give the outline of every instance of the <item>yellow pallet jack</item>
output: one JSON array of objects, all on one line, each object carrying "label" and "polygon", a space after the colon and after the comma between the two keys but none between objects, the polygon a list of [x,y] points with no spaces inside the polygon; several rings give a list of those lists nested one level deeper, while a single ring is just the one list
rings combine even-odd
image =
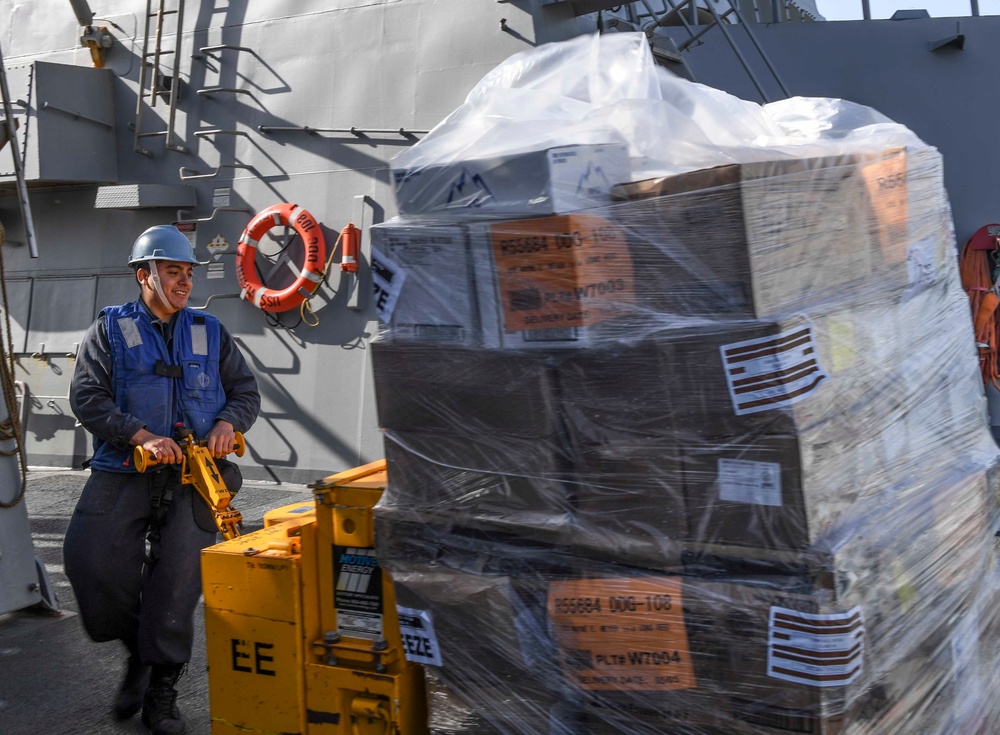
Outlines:
[{"label": "yellow pallet jack", "polygon": [[299,503],[267,513],[264,529],[225,541],[203,551],[202,562],[212,735],[246,735],[250,733],[301,733],[305,735],[426,735],[428,728],[422,667],[405,659],[392,583],[375,556],[372,512],[387,483],[384,460],[327,477],[311,486],[315,495],[312,507]]}]

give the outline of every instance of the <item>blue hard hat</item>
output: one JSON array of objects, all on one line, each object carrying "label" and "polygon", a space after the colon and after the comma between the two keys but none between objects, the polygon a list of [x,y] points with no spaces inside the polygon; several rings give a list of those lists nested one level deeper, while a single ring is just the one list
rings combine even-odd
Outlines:
[{"label": "blue hard hat", "polygon": [[153,260],[163,260],[185,262],[200,266],[200,262],[194,257],[192,245],[186,236],[173,225],[157,225],[146,230],[135,240],[128,263],[131,266]]}]

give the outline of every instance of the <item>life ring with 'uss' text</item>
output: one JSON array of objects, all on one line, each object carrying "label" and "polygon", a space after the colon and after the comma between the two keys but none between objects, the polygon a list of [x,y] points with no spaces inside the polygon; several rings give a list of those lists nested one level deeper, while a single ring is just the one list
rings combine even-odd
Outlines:
[{"label": "life ring with 'uss' text", "polygon": [[[325,265],[326,249],[325,239],[320,224],[307,210],[291,203],[280,203],[266,208],[253,217],[244,230],[239,240],[236,261],[236,273],[241,289],[240,296],[264,311],[273,313],[284,312],[298,307],[316,289],[323,278]],[[258,243],[268,230],[276,226],[292,227],[301,239],[304,252],[304,260],[299,274],[292,284],[281,290],[267,288],[259,278],[254,264]]]}]

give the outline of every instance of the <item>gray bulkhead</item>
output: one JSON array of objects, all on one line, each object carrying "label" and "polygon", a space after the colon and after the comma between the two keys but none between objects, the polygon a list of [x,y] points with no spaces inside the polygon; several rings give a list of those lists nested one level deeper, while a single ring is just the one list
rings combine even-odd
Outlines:
[{"label": "gray bulkhead", "polygon": [[[25,426],[30,465],[77,466],[90,455],[89,438],[70,413],[68,395],[75,346],[101,306],[132,298],[138,292],[125,262],[134,237],[149,225],[197,219],[197,257],[210,260],[209,241],[221,237],[230,245],[211,271],[199,269],[191,305],[205,304],[233,331],[258,377],[263,400],[262,416],[248,437],[247,477],[301,482],[381,457],[367,345],[377,326],[370,309],[370,281],[343,279],[335,259],[327,286],[312,300],[320,325],[275,329],[253,305],[232,297],[240,292],[234,272],[236,242],[252,214],[283,200],[307,208],[324,226],[328,250],[344,225],[378,222],[396,214],[386,163],[420,136],[392,130],[428,130],[461,103],[469,89],[499,61],[535,42],[540,27],[546,40],[575,34],[585,24],[561,7],[543,10],[524,3],[499,4],[491,0],[236,0],[226,3],[188,1],[184,7],[175,141],[189,152],[166,150],[163,136],[141,140],[152,156],[135,153],[133,136],[146,4],[140,0],[94,2],[95,26],[105,26],[115,39],[103,70],[93,69],[89,51],[77,45],[80,29],[66,0],[2,1],[0,16],[7,19],[1,38],[12,98],[28,104],[17,107],[40,258],[29,259],[14,190],[9,150],[0,151],[0,171],[8,185],[0,196],[0,218],[7,230],[6,266],[19,378],[26,387]],[[143,130],[166,129],[167,115],[162,100],[143,113]],[[278,131],[260,133],[259,126],[377,130],[372,133]],[[175,23],[166,16],[162,49],[173,49]],[[298,322],[298,310],[280,315],[284,325]],[[207,129],[233,132],[196,136]],[[234,46],[205,53],[200,48]]]},{"label": "gray bulkhead", "polygon": [[[376,223],[396,214],[387,167],[392,156],[421,137],[417,131],[430,129],[459,104],[474,84],[500,60],[531,45],[595,30],[595,15],[576,16],[572,3],[556,0],[232,0],[224,4],[191,0],[184,5],[175,142],[189,152],[166,150],[163,137],[143,139],[151,157],[133,151],[145,7],[141,0],[107,0],[93,9],[115,39],[104,70],[93,69],[89,51],[77,45],[80,29],[66,0],[0,0],[1,42],[13,98],[24,100],[19,139],[28,169],[39,259],[29,259],[14,193],[8,149],[0,151],[0,218],[7,230],[6,266],[19,378],[26,385],[25,426],[30,465],[78,466],[89,454],[89,439],[69,412],[68,393],[75,346],[101,306],[131,298],[137,290],[124,261],[137,233],[154,224],[197,219],[197,256],[209,260],[208,243],[221,237],[230,246],[197,279],[192,305],[207,303],[237,337],[259,379],[263,402],[261,417],[248,438],[245,475],[300,483],[381,456],[367,346],[376,329],[365,273],[354,283],[333,264],[328,283],[313,301],[319,326],[275,327],[254,306],[235,298],[234,247],[251,214],[281,201],[298,203],[323,223],[329,249],[343,225]],[[966,43],[930,52],[928,42],[956,33],[956,19],[891,22],[754,24],[753,30],[793,95],[844,97],[869,105],[906,124],[945,153],[947,179],[961,240],[997,214],[987,175],[999,151],[987,129],[995,124],[991,40],[998,37],[1000,18],[962,18]],[[716,27],[685,56],[697,80],[757,100],[756,93]],[[163,129],[167,120],[163,103],[144,111],[143,130]],[[360,132],[259,131],[263,128],[357,128]],[[765,68],[737,30],[734,35],[767,83]],[[172,49],[175,26],[167,19],[163,47]],[[280,315],[285,326],[298,322],[297,310]]]},{"label": "gray bulkhead", "polygon": [[[870,106],[913,130],[921,139],[941,150],[944,158],[945,181],[952,207],[959,246],[982,225],[1000,221],[1000,211],[992,175],[1000,163],[995,121],[998,112],[995,47],[1000,34],[1000,16],[760,24],[751,25],[753,33],[792,96],[838,97]],[[695,80],[750,100],[762,99],[717,27],[684,56]],[[731,29],[731,35],[772,101],[783,96],[761,57],[741,29]],[[671,28],[664,31],[679,41],[687,37],[681,29]]]}]

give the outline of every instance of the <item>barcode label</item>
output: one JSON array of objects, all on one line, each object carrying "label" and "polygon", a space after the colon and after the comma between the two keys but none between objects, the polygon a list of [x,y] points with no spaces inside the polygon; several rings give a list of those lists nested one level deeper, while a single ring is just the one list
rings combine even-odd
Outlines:
[{"label": "barcode label", "polygon": [[465,327],[459,325],[417,324],[412,325],[405,325],[398,327],[398,331],[412,334],[416,339],[440,342],[452,342],[459,343],[464,341],[466,337]]},{"label": "barcode label", "polygon": [[773,606],[770,610],[768,649],[768,676],[816,687],[844,686],[852,682],[862,674],[865,630],[861,608],[856,607],[845,613],[814,614]]},{"label": "barcode label", "polygon": [[566,328],[558,328],[534,330],[525,330],[520,333],[525,342],[570,341],[576,341],[579,339],[577,327],[568,327]]},{"label": "barcode label", "polygon": [[720,349],[731,399],[737,416],[770,410],[799,402],[815,392],[828,377],[820,365],[811,325],[807,325],[775,335],[724,345]]},{"label": "barcode label", "polygon": [[719,458],[717,463],[719,495],[723,501],[778,507],[782,506],[781,483],[781,466],[776,463]]}]

